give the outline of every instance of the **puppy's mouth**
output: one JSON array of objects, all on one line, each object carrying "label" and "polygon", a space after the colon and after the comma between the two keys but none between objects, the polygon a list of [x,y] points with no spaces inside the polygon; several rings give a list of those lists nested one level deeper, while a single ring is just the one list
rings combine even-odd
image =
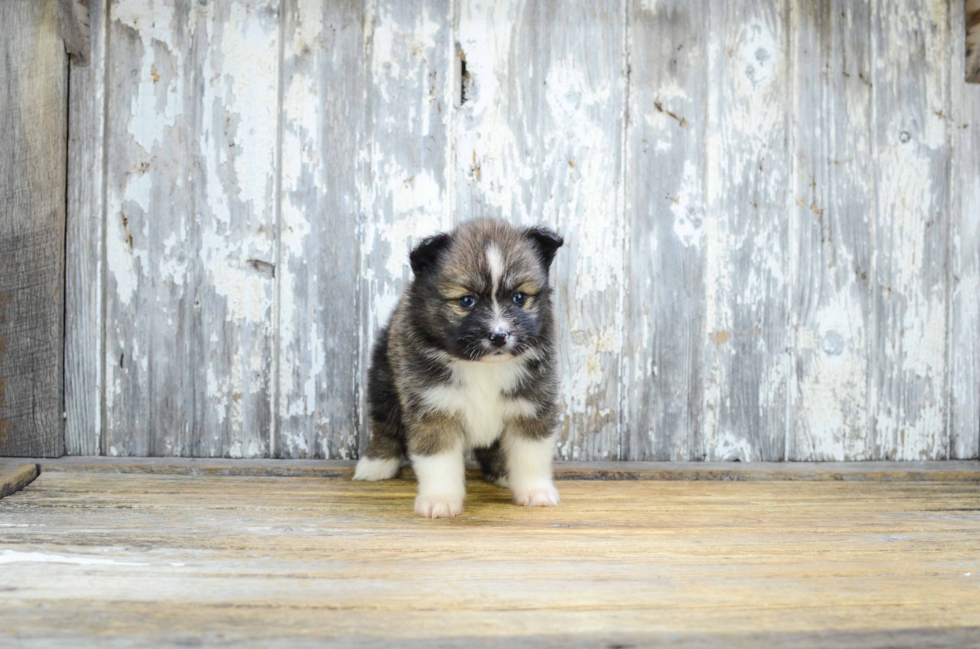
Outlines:
[{"label": "puppy's mouth", "polygon": [[479,362],[488,363],[506,362],[512,359],[516,356],[511,351],[505,350],[494,350],[480,357]]},{"label": "puppy's mouth", "polygon": [[506,362],[520,356],[528,350],[528,346],[517,340],[513,340],[502,346],[493,345],[486,341],[475,341],[466,347],[459,356],[463,359],[473,362],[490,363]]}]

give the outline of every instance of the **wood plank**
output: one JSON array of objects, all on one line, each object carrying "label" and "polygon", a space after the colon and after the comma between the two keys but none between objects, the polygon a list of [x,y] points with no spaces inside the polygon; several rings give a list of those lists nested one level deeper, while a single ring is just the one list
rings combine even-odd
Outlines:
[{"label": "wood plank", "polygon": [[284,54],[283,71],[280,256],[277,277],[280,293],[279,304],[277,428],[276,457],[351,458],[358,453],[359,331],[359,254],[357,244],[361,214],[362,152],[369,145],[363,140],[368,82],[361,0],[345,2],[287,2],[284,6]]},{"label": "wood plank", "polygon": [[[376,0],[367,4],[364,17],[366,54],[370,83],[366,93],[362,179],[360,187],[361,215],[359,246],[360,291],[359,306],[361,325],[357,384],[364,387],[375,335],[387,322],[410,275],[408,256],[411,245],[436,232],[450,230],[453,224],[450,196],[451,153],[450,130],[455,52],[452,31],[452,5],[450,0]],[[359,452],[367,446],[366,390],[358,390],[360,428],[358,438]]]},{"label": "wood plank", "polygon": [[[911,481],[980,482],[980,461],[886,462],[750,462],[640,462],[614,461],[602,462],[560,461],[555,463],[555,477],[559,480],[672,480],[775,481]],[[175,475],[352,478],[355,462],[348,461],[194,458],[97,458],[66,457],[50,460],[36,460],[42,471],[171,474]],[[480,478],[475,463],[470,465],[468,474],[471,479]],[[405,479],[411,479],[413,473],[406,466],[400,475]]]},{"label": "wood plank", "polygon": [[789,148],[791,79],[789,4],[783,0],[746,3],[735,0],[714,0],[709,8],[706,164],[706,306],[703,354],[699,361],[705,373],[702,455],[712,460],[784,460],[787,430],[788,384],[791,359],[790,299],[787,287],[790,267],[788,222],[791,155]]},{"label": "wood plank", "polygon": [[92,57],[90,31],[90,9],[89,2],[94,0],[58,0],[58,5],[61,33],[67,53],[72,55],[73,63],[76,67],[84,67],[89,65]]},{"label": "wood plank", "polygon": [[625,3],[621,0],[579,0],[559,4],[465,1],[458,4],[459,43],[466,63],[465,100],[454,118],[456,211],[460,220],[494,216],[522,224],[546,224],[565,236],[565,245],[558,253],[553,271],[559,327],[559,353],[563,384],[556,456],[566,459],[617,459],[623,455],[620,420],[621,388],[620,368],[624,335],[623,293],[625,286],[623,188],[623,140],[625,101]]},{"label": "wood plank", "polygon": [[[980,95],[976,89],[959,82],[964,43],[955,36],[964,28],[966,18],[957,3],[951,4],[953,54],[951,72],[951,121],[950,130],[953,159],[951,163],[948,273],[949,319],[948,347],[949,457],[959,459],[980,458],[980,298],[980,164]],[[980,2],[978,0],[976,33],[980,40]],[[980,41],[976,45],[980,56]]]},{"label": "wood plank", "polygon": [[106,392],[105,449],[108,454],[260,457],[269,454],[272,414],[273,297],[276,229],[275,202],[279,52],[278,2],[274,0],[224,1],[202,5],[171,1],[155,3],[151,13],[141,0],[122,0],[112,5],[110,29],[108,159],[107,198]]},{"label": "wood plank", "polygon": [[869,409],[871,368],[873,219],[875,203],[871,74],[874,66],[868,34],[871,30],[871,4],[844,0],[807,0],[794,9],[794,133],[791,240],[794,244],[793,290],[794,366],[791,378],[792,412],[786,454],[791,461],[869,460],[876,456]]},{"label": "wood plank", "polygon": [[38,475],[38,465],[33,463],[0,463],[0,499],[8,496],[21,490],[33,481]]},{"label": "wood plank", "polygon": [[626,310],[628,334],[624,356],[624,382],[628,392],[625,428],[629,449],[622,455],[631,459],[693,460],[702,458],[702,417],[704,378],[701,362],[708,339],[704,334],[705,207],[705,144],[707,117],[704,111],[707,52],[706,45],[707,15],[702,6],[678,0],[653,4],[632,1],[629,16],[629,118],[627,141],[627,201],[629,217],[629,265]]},{"label": "wood plank", "polygon": [[58,23],[57,6],[51,2],[12,0],[0,3],[0,109],[0,241],[0,456],[58,456],[64,453],[63,397],[65,204],[67,129],[67,63]]},{"label": "wood plank", "polygon": [[950,166],[949,125],[950,37],[948,3],[927,6],[916,0],[877,3],[872,17],[875,40],[872,92],[876,118],[872,155],[876,163],[875,263],[872,274],[874,318],[872,404],[877,458],[883,459],[943,459],[948,454],[946,336],[947,332],[946,265],[949,219],[940,217],[947,209]]},{"label": "wood plank", "polygon": [[105,127],[105,83],[107,40],[107,14],[104,0],[90,0],[88,8],[92,29],[90,65],[82,68],[76,59],[71,62],[68,103],[68,175],[66,253],[65,372],[65,452],[70,455],[101,455],[102,420],[104,323],[103,302],[104,272]]},{"label": "wood plank", "polygon": [[854,644],[871,639],[891,647],[888,634],[904,628],[924,646],[968,629],[976,633],[980,494],[973,483],[877,483],[563,482],[563,506],[531,510],[510,505],[505,489],[471,481],[466,513],[452,521],[425,521],[411,514],[412,482],[361,484],[342,480],[63,473],[45,473],[16,497],[1,501],[0,633],[36,647],[57,628],[64,646],[103,639],[145,646],[174,638],[175,623],[185,643],[192,639],[290,644],[317,641],[345,645],[461,640],[511,645],[510,637],[549,648],[626,634],[640,646],[790,646],[801,639],[819,647],[847,632]]}]

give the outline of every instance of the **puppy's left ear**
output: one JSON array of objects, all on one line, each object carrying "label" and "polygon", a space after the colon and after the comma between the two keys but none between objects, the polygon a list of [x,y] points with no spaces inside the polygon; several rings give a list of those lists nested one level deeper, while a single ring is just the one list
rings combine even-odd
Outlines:
[{"label": "puppy's left ear", "polygon": [[440,233],[426,238],[413,249],[410,254],[410,262],[414,275],[418,277],[437,264],[440,256],[450,242],[450,235],[444,233]]},{"label": "puppy's left ear", "polygon": [[537,248],[543,264],[546,269],[550,268],[552,262],[557,251],[563,244],[563,238],[559,235],[550,229],[538,226],[538,227],[527,228],[524,232],[524,236],[528,238],[534,243]]}]

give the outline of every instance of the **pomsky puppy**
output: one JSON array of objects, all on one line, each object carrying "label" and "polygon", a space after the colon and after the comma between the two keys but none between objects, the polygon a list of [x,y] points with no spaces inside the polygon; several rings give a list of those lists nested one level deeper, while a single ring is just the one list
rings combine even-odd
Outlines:
[{"label": "pomsky puppy", "polygon": [[559,387],[549,269],[563,238],[542,227],[516,228],[501,220],[477,220],[460,225],[454,231],[425,238],[409,255],[415,279],[407,286],[388,325],[379,332],[372,355],[367,397],[372,435],[365,454],[357,464],[354,480],[381,480],[394,477],[404,456],[409,458],[419,482],[414,512],[426,518],[454,517],[462,512],[465,489],[464,456],[472,447],[486,479],[510,488],[516,505],[555,506],[560,499],[551,479],[557,392]]}]

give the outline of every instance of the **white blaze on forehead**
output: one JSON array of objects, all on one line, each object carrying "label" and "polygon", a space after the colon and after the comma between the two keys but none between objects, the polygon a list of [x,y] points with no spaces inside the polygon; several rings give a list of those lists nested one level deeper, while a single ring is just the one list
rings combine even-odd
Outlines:
[{"label": "white blaze on forehead", "polygon": [[490,270],[492,283],[492,292],[495,297],[504,270],[504,266],[502,257],[498,247],[492,243],[486,247],[485,253]]},{"label": "white blaze on forehead", "polygon": [[493,331],[509,331],[509,323],[501,317],[501,311],[497,299],[497,291],[504,272],[504,265],[501,253],[496,244],[492,243],[486,247],[485,252],[488,265],[491,273],[493,310],[494,316]]}]

